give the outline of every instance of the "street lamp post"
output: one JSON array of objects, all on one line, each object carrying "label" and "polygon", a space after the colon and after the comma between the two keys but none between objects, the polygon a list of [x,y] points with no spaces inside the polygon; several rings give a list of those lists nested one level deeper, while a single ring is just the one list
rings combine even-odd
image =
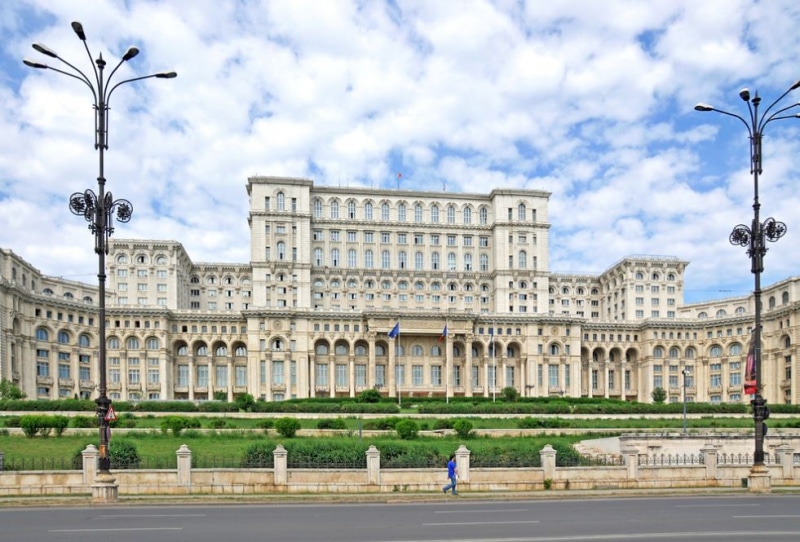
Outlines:
[{"label": "street lamp post", "polygon": [[681,372],[683,379],[682,385],[683,393],[683,433],[686,434],[687,432],[687,396],[686,392],[687,384],[687,370],[683,369]]},{"label": "street lamp post", "polygon": [[62,70],[37,61],[26,59],[22,62],[29,67],[54,71],[82,82],[89,88],[93,96],[93,107],[95,111],[95,147],[99,157],[98,189],[96,193],[90,189],[72,194],[69,199],[69,208],[73,214],[84,217],[95,237],[95,252],[98,256],[99,312],[98,316],[99,334],[99,383],[96,413],[99,429],[99,447],[98,474],[108,476],[110,468],[109,449],[109,422],[106,418],[112,403],[107,394],[106,356],[105,275],[105,258],[108,253],[108,240],[114,230],[112,218],[116,215],[118,222],[126,223],[131,219],[133,208],[130,202],[124,199],[114,200],[112,193],[105,190],[104,161],[104,151],[108,149],[108,124],[109,99],[116,88],[124,84],[150,78],[170,79],[178,75],[174,72],[162,72],[123,80],[110,87],[110,82],[118,68],[124,63],[138,55],[139,48],[129,47],[107,78],[104,73],[106,63],[101,54],[94,60],[86,42],[86,37],[81,23],[74,21],[71,25],[76,35],[82,41],[93,68],[92,78],[49,48],[36,42],[31,46],[38,52],[55,59],[69,67],[70,71]]},{"label": "street lamp post", "polygon": [[800,118],[800,114],[786,112],[800,105],[796,103],[770,111],[792,91],[800,87],[800,79],[761,112],[759,112],[760,100],[757,90],[752,98],[749,89],[742,89],[739,93],[740,98],[747,103],[748,114],[746,118],[739,115],[718,109],[704,103],[697,104],[694,109],[701,112],[713,111],[739,119],[747,127],[750,143],[750,171],[753,177],[754,192],[753,203],[753,218],[750,226],[739,224],[732,231],[729,237],[730,244],[746,247],[748,256],[751,261],[751,272],[754,276],[754,291],[755,317],[753,333],[753,353],[755,376],[754,396],[751,401],[755,427],[755,441],[754,462],[751,474],[757,476],[768,476],[764,463],[764,422],[769,412],[762,394],[761,321],[762,308],[761,299],[761,274],[764,269],[764,257],[767,251],[766,242],[775,242],[785,234],[787,229],[785,224],[770,217],[762,222],[760,218],[759,183],[759,176],[762,172],[762,140],[766,126],[773,121],[785,119]]}]

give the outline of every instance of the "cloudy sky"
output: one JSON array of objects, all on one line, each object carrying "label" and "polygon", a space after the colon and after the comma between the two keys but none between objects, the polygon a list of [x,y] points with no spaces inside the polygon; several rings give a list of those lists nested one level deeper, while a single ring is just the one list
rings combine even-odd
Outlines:
[{"label": "cloudy sky", "polygon": [[[396,188],[397,173],[402,173],[402,188],[478,192],[507,187],[550,190],[551,270],[598,273],[626,255],[669,255],[690,261],[686,276],[686,302],[748,294],[753,282],[745,249],[728,244],[731,227],[752,219],[753,190],[746,127],[733,117],[693,111],[698,101],[747,116],[740,88],[758,89],[767,106],[800,78],[800,4],[795,0],[533,1],[512,0],[312,0],[126,0],[17,0],[0,5],[0,247],[11,249],[47,274],[94,283],[97,263],[86,223],[67,209],[68,195],[96,186],[97,169],[91,93],[84,84],[52,71],[26,68],[25,57],[65,70],[70,68],[31,49],[32,42],[43,43],[84,72],[93,69],[70,21],[82,22],[93,57],[101,53],[111,69],[131,44],[142,52],[118,70],[115,81],[174,69],[177,79],[152,79],[119,87],[111,98],[109,145],[104,166],[110,191],[134,203],[134,220],[117,228],[116,238],[178,239],[196,262],[249,262],[246,180],[251,174],[307,177],[322,185]],[[780,120],[767,126],[761,184],[762,217],[773,216],[787,223],[790,232],[766,255],[765,285],[796,274],[800,267],[798,174],[793,158],[800,155],[800,121]],[[781,103],[786,106],[800,100],[800,89]]]}]

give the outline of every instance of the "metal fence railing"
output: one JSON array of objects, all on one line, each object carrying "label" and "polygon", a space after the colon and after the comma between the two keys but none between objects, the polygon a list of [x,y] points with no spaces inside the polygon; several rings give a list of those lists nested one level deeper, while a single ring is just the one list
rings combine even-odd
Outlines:
[{"label": "metal fence railing", "polygon": [[656,454],[654,455],[642,455],[638,457],[638,464],[642,466],[669,466],[692,465],[700,465],[704,464],[704,458],[702,454]]}]

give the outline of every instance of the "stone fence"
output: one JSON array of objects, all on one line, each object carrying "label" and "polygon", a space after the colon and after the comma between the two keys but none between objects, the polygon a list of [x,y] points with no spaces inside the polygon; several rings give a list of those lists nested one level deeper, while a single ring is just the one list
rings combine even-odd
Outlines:
[{"label": "stone fence", "polygon": [[[556,467],[556,450],[547,444],[540,452],[541,467],[507,468],[476,468],[470,466],[470,450],[462,444],[456,452],[460,492],[482,492],[607,489],[651,489],[713,487],[748,488],[752,491],[769,491],[771,487],[800,486],[800,474],[794,460],[794,447],[779,446],[757,479],[753,478],[752,465],[724,459],[716,446],[706,446],[688,460],[676,455],[673,461],[651,460],[632,446],[621,450],[622,461],[616,464],[566,467]],[[111,482],[120,495],[187,494],[346,493],[438,492],[447,483],[445,464],[439,469],[381,469],[380,451],[373,445],[366,452],[366,469],[312,469],[288,468],[287,450],[279,444],[273,452],[274,468],[192,468],[192,452],[185,444],[177,450],[177,469],[158,469],[115,470]],[[98,450],[91,444],[82,452],[83,468],[79,471],[0,471],[0,496],[32,495],[96,494],[98,490],[97,462]]]}]

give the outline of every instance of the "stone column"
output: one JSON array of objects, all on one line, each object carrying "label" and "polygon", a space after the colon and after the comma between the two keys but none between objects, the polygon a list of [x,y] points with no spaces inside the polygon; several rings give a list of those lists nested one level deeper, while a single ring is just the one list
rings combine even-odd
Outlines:
[{"label": "stone column", "polygon": [[700,449],[703,456],[706,469],[706,480],[717,480],[717,448],[711,446],[707,446]]},{"label": "stone column", "polygon": [[543,471],[544,479],[547,480],[554,480],[556,476],[556,450],[551,445],[547,444],[540,452],[540,460]]},{"label": "stone column", "polygon": [[637,481],[638,479],[638,450],[633,447],[628,447],[621,450],[623,456],[623,460],[626,467],[626,475],[628,480]]},{"label": "stone column", "polygon": [[[233,402],[233,392],[235,384],[235,374],[232,357],[228,357],[226,365],[227,377],[227,398],[228,402]],[[291,397],[291,394],[288,395]]]},{"label": "stone column", "polygon": [[352,350],[348,358],[348,377],[349,397],[353,398],[356,394],[355,363],[355,358]]},{"label": "stone column", "polygon": [[465,353],[464,374],[462,376],[462,386],[464,390],[464,395],[467,397],[472,397],[473,393],[472,386],[472,367],[473,363],[472,352],[472,348],[473,338],[471,334],[468,334],[465,343]]},{"label": "stone column", "polygon": [[[188,398],[190,401],[194,400],[194,390],[196,377],[195,373],[196,367],[193,355],[189,358],[188,367],[188,380],[187,384],[188,388]],[[208,394],[208,399],[212,399],[212,389],[209,381]],[[210,382],[210,375],[209,380]]]},{"label": "stone column", "polygon": [[183,443],[176,452],[177,460],[177,470],[178,484],[184,486],[191,486],[191,465],[192,453],[188,446]]},{"label": "stone column", "polygon": [[370,446],[366,452],[367,466],[367,483],[371,485],[380,485],[380,451],[373,445]]},{"label": "stone column", "polygon": [[456,464],[458,472],[458,479],[459,483],[463,482],[467,484],[470,480],[470,463],[471,451],[463,444],[455,451],[456,459]]},{"label": "stone column", "polygon": [[779,458],[780,463],[782,467],[783,479],[794,479],[794,450],[789,444],[782,444],[776,448],[776,452]]},{"label": "stone column", "polygon": [[89,444],[81,453],[82,457],[82,478],[83,484],[88,485],[92,483],[96,477],[97,471],[97,462],[99,454],[97,447],[93,444]]},{"label": "stone column", "polygon": [[285,486],[288,484],[287,451],[280,443],[273,452],[274,462],[274,482],[276,486]]},{"label": "stone column", "polygon": [[336,380],[335,361],[332,353],[331,352],[328,363],[329,383],[329,397],[334,398],[336,395]]}]

